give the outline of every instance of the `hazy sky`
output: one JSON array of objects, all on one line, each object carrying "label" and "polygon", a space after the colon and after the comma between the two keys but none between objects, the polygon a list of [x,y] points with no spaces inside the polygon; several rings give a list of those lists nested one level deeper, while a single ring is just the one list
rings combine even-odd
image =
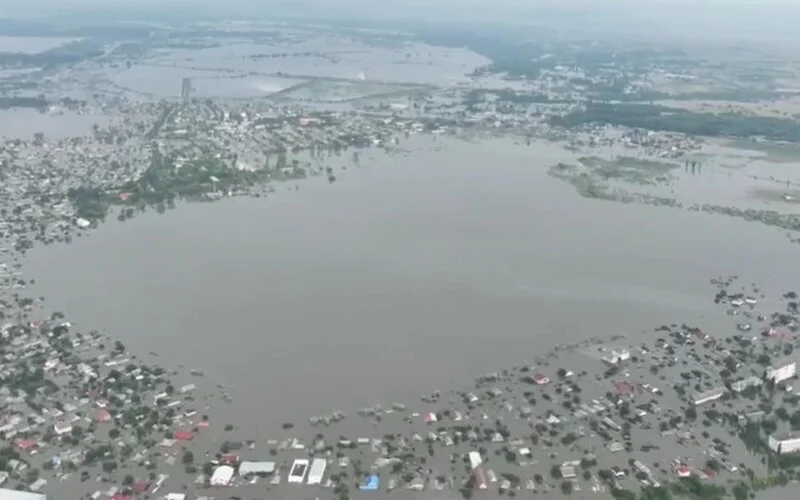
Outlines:
[{"label": "hazy sky", "polygon": [[85,19],[131,19],[131,15],[114,17],[109,11],[148,12],[151,19],[161,13],[172,20],[183,11],[190,15],[200,12],[213,19],[233,18],[259,20],[269,20],[277,15],[291,15],[322,18],[335,17],[354,20],[371,19],[428,22],[494,22],[537,25],[547,25],[551,28],[585,29],[587,33],[602,32],[628,32],[654,35],[715,37],[800,39],[795,21],[800,19],[800,1],[796,0],[388,0],[94,0],[0,0],[0,13],[5,16],[55,14],[61,15],[70,11],[88,11],[98,14]]}]

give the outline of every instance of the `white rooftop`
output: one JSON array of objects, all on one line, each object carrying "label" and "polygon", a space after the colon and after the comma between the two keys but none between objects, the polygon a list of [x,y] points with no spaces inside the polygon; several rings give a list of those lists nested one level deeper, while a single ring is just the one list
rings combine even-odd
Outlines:
[{"label": "white rooftop", "polygon": [[8,489],[0,488],[0,500],[47,500],[46,496],[42,494],[33,493]]},{"label": "white rooftop", "polygon": [[275,462],[267,461],[260,462],[252,461],[243,461],[239,466],[239,475],[244,476],[250,474],[270,474],[274,472],[276,467]]}]

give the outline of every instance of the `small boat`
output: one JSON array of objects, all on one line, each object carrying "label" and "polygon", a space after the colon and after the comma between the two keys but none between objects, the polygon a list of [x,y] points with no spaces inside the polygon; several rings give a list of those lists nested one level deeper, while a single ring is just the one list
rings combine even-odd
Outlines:
[{"label": "small boat", "polygon": [[743,304],[744,306],[744,301],[741,299],[738,298],[731,301],[730,304],[735,307],[741,307]]},{"label": "small boat", "polygon": [[753,297],[747,297],[744,299],[746,303],[750,305],[754,305],[758,303],[757,298]]}]

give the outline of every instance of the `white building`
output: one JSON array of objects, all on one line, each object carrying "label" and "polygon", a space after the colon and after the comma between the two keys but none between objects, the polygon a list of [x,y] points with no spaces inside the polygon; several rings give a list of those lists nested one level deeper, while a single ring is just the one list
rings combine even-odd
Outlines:
[{"label": "white building", "polygon": [[623,348],[610,350],[610,353],[602,358],[604,361],[610,364],[618,364],[622,363],[631,359],[631,354],[629,350]]},{"label": "white building", "polygon": [[244,461],[239,464],[239,476],[258,475],[268,475],[274,473],[276,466],[275,462],[269,461]]},{"label": "white building", "polygon": [[769,447],[779,455],[794,453],[800,451],[800,433],[794,432],[795,433],[776,434],[769,436],[768,443]]},{"label": "white building", "polygon": [[15,490],[11,489],[0,488],[0,499],[5,500],[48,500],[48,497],[46,495],[42,494],[20,491]]},{"label": "white building", "polygon": [[766,378],[769,380],[773,380],[776,384],[791,378],[795,376],[796,372],[796,361],[785,361],[780,363],[777,363],[767,369],[766,374]]},{"label": "white building", "polygon": [[296,459],[293,463],[288,476],[287,481],[290,483],[302,483],[304,480],[309,467],[309,460],[305,459]]},{"label": "white building", "polygon": [[73,427],[70,423],[64,422],[58,422],[54,424],[54,431],[57,436],[63,436],[71,433]]},{"label": "white building", "polygon": [[721,388],[717,388],[709,391],[694,394],[694,405],[700,405],[720,399],[724,394],[725,390]]},{"label": "white building", "polygon": [[762,381],[759,377],[752,376],[751,377],[745,378],[732,383],[731,386],[732,390],[738,393],[745,391],[748,387],[756,387],[762,385]]},{"label": "white building", "polygon": [[471,467],[473,470],[480,466],[482,463],[482,459],[480,453],[476,451],[471,451],[468,455]]},{"label": "white building", "polygon": [[213,473],[210,479],[210,484],[213,486],[228,486],[233,478],[235,473],[235,469],[230,466],[224,465],[216,468]]},{"label": "white building", "polygon": [[326,459],[321,458],[315,458],[311,463],[308,475],[307,484],[310,485],[318,485],[322,483],[327,465]]}]

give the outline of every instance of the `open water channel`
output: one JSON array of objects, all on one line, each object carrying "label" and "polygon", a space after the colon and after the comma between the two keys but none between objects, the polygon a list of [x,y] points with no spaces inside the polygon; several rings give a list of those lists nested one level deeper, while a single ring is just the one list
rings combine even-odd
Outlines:
[{"label": "open water channel", "polygon": [[583,199],[570,186],[546,175],[546,166],[572,157],[556,145],[537,143],[527,147],[506,139],[475,143],[445,138],[413,137],[400,143],[410,154],[361,153],[361,168],[348,168],[333,185],[320,178],[281,186],[268,199],[232,199],[217,203],[185,205],[162,216],[152,212],[123,223],[111,222],[71,244],[38,248],[29,255],[27,272],[52,309],[65,311],[80,329],[102,329],[137,353],[159,352],[161,364],[204,369],[210,382],[228,384],[234,398],[224,419],[245,426],[270,426],[338,409],[352,413],[361,405],[415,400],[424,391],[464,386],[476,375],[523,363],[557,343],[622,332],[633,338],[663,323],[690,322],[715,332],[734,323],[714,308],[709,278],[739,273],[744,283],[757,282],[777,294],[797,283],[797,246],[788,243],[781,231],[721,216]]}]

